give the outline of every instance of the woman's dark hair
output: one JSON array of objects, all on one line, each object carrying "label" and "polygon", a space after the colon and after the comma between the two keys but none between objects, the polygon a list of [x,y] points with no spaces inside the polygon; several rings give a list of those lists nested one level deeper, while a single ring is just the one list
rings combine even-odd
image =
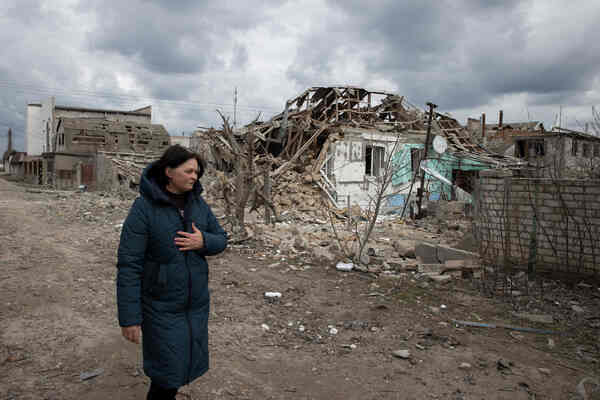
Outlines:
[{"label": "woman's dark hair", "polygon": [[202,159],[198,154],[191,151],[180,145],[176,144],[169,147],[163,154],[159,160],[153,163],[148,173],[149,177],[154,179],[161,187],[165,187],[168,183],[168,178],[165,173],[165,168],[176,168],[190,159],[196,159],[198,163],[198,180],[204,174],[204,163]]}]

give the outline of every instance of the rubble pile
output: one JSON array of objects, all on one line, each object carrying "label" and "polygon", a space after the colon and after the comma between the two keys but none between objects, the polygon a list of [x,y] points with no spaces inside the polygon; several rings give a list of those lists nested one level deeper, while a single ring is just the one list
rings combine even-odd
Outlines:
[{"label": "rubble pile", "polygon": [[64,191],[47,191],[49,199],[47,206],[44,209],[48,217],[71,222],[88,222],[103,226],[119,226],[123,221],[132,203],[131,199],[123,199],[113,196],[109,193],[96,192]]},{"label": "rubble pile", "polygon": [[103,156],[112,163],[112,168],[109,173],[113,173],[116,178],[116,181],[122,186],[136,189],[144,168],[150,163],[160,158],[161,154],[156,152],[140,153],[129,153],[107,152],[102,151],[97,153]]}]

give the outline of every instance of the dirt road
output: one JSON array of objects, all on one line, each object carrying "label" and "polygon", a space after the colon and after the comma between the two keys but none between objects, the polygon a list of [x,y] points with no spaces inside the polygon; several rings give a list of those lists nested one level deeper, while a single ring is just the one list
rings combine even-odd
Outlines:
[{"label": "dirt road", "polygon": [[[586,376],[594,377],[598,367],[567,357],[559,350],[568,338],[503,330],[456,327],[449,319],[504,318],[506,307],[458,285],[421,287],[409,277],[388,278],[336,271],[332,265],[317,265],[304,253],[292,259],[243,246],[228,249],[225,254],[210,260],[212,301],[210,328],[211,369],[206,375],[182,390],[177,399],[572,399],[577,383]],[[0,179],[0,399],[145,399],[148,379],[138,372],[140,349],[122,339],[116,320],[115,293],[115,257],[119,231],[112,224],[125,216],[117,212],[110,223],[60,218],[46,193],[27,193],[23,187]],[[272,303],[263,298],[264,291],[282,291],[282,299]],[[392,356],[392,350],[410,350],[408,360]],[[98,376],[82,381],[80,373],[98,371]]]}]

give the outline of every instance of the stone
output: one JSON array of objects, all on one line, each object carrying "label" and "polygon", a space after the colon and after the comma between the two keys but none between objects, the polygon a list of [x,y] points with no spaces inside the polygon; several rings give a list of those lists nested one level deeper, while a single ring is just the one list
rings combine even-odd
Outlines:
[{"label": "stone", "polygon": [[429,281],[430,280],[437,283],[444,283],[449,281],[453,278],[451,276],[447,275],[432,275],[428,276]]},{"label": "stone", "polygon": [[459,365],[459,369],[464,370],[470,370],[472,368],[471,364],[464,362]]},{"label": "stone", "polygon": [[409,359],[411,356],[410,351],[406,349],[401,349],[403,350],[396,350],[392,352],[392,355],[395,357],[403,359]]},{"label": "stone", "polygon": [[103,368],[99,368],[94,370],[86,372],[81,372],[80,375],[80,380],[83,381],[88,380],[103,374],[104,373],[104,369]]},{"label": "stone", "polygon": [[510,313],[515,317],[539,323],[550,324],[554,323],[553,317],[552,315],[542,314],[538,314],[523,312],[519,313],[515,312]]},{"label": "stone", "polygon": [[582,307],[577,305],[573,305],[571,308],[575,313],[580,314],[584,313],[585,311]]},{"label": "stone", "polygon": [[538,371],[543,374],[547,376],[550,376],[551,372],[551,370],[547,368],[538,368]]},{"label": "stone", "polygon": [[308,244],[306,239],[301,235],[297,235],[294,240],[294,247],[297,249],[306,249],[308,248]]},{"label": "stone", "polygon": [[416,258],[414,242],[404,241],[403,241],[398,240],[393,242],[393,247],[399,256],[407,258]]},{"label": "stone", "polygon": [[365,253],[360,258],[360,263],[364,265],[369,265],[371,260],[371,259],[369,255]]},{"label": "stone", "polygon": [[500,371],[510,370],[513,364],[512,362],[504,359],[499,359],[497,362],[497,369]]},{"label": "stone", "polygon": [[313,251],[313,256],[318,259],[326,262],[330,262],[332,263],[337,259],[337,255],[331,251],[327,248],[320,247],[316,247]]},{"label": "stone", "polygon": [[423,263],[428,264],[432,264],[439,263],[437,256],[437,247],[432,244],[423,242],[415,245],[415,254],[418,259]]}]

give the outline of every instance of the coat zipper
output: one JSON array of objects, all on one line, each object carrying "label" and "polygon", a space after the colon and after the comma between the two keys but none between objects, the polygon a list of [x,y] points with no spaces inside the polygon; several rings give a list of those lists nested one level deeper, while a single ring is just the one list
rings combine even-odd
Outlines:
[{"label": "coat zipper", "polygon": [[[189,339],[189,357],[188,370],[187,372],[186,383],[190,383],[190,378],[192,367],[193,345],[193,339],[191,323],[190,317],[190,313],[192,302],[192,276],[188,261],[188,250],[184,254],[186,268],[188,272],[188,299],[186,313],[186,319],[188,327]],[[184,215],[180,214],[183,226],[184,226],[184,231],[188,231],[186,224],[185,214],[186,214],[184,209]],[[186,209],[188,206],[186,203]]]}]

